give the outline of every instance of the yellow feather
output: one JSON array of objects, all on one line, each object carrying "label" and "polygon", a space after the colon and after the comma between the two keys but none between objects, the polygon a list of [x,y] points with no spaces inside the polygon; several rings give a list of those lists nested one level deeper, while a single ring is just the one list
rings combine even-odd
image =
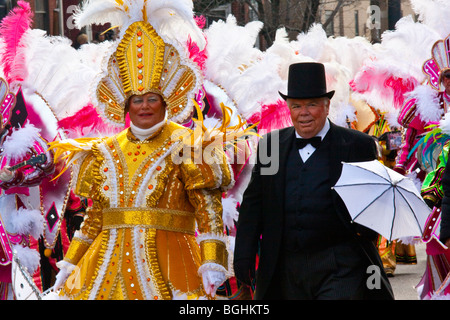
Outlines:
[{"label": "yellow feather", "polygon": [[58,178],[71,166],[74,161],[75,156],[80,152],[90,150],[94,142],[99,141],[99,138],[80,138],[76,139],[67,139],[67,140],[48,142],[49,147],[48,150],[53,150],[54,154],[54,163],[58,162],[63,161],[64,165],[59,174],[52,179],[52,181]]},{"label": "yellow feather", "polygon": [[199,126],[202,130],[202,138],[201,136],[202,146],[204,147],[214,142],[221,140],[224,147],[230,145],[237,149],[237,140],[241,138],[252,135],[261,136],[251,130],[256,127],[258,123],[252,125],[246,128],[247,122],[238,115],[238,124],[234,126],[230,126],[233,110],[229,107],[222,103],[220,103],[221,111],[222,109],[223,118],[220,126],[216,126],[211,129],[206,128],[204,125],[204,118],[201,109],[197,102],[193,100],[194,105],[196,109],[198,118],[193,120],[195,124]]}]

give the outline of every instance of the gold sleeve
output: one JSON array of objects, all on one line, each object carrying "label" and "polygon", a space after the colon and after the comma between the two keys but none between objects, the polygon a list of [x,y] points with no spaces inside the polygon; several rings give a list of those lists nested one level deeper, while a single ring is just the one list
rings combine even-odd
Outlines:
[{"label": "gold sleeve", "polygon": [[67,252],[65,256],[64,257],[64,261],[66,261],[72,264],[76,265],[81,258],[82,258],[84,254],[88,249],[91,243],[91,242],[82,239],[77,237],[74,237],[71,242]]},{"label": "gold sleeve", "polygon": [[72,264],[76,264],[83,256],[88,249],[93,240],[98,236],[102,230],[102,209],[105,201],[98,190],[101,177],[99,173],[99,169],[102,159],[96,147],[93,147],[91,152],[86,156],[80,166],[80,168],[76,183],[75,192],[78,195],[88,198],[92,200],[92,206],[87,208],[85,216],[79,232],[79,236],[76,235],[72,240],[64,259]]},{"label": "gold sleeve", "polygon": [[75,188],[75,192],[76,194],[87,198],[91,198],[92,194],[92,190],[94,183],[94,178],[93,171],[96,158],[91,151],[84,159],[80,166]]},{"label": "gold sleeve", "polygon": [[186,190],[190,201],[195,209],[196,219],[199,231],[204,236],[200,242],[202,264],[212,262],[221,265],[228,270],[228,256],[225,243],[222,241],[224,230],[222,218],[222,191],[231,184],[232,180],[230,171],[223,152],[218,151],[215,157],[215,161],[208,164],[204,161],[200,163],[194,163],[194,161],[184,161],[181,168]]},{"label": "gold sleeve", "polygon": [[223,230],[222,212],[223,210],[221,200],[222,194],[220,189],[209,190],[203,189],[188,190],[189,200],[197,210],[195,212],[198,229],[201,235],[206,235],[204,240],[200,241],[201,258],[202,264],[207,263],[216,263],[223,266],[226,269],[228,269],[228,256],[226,246],[223,241],[217,240],[223,237],[224,228]]}]

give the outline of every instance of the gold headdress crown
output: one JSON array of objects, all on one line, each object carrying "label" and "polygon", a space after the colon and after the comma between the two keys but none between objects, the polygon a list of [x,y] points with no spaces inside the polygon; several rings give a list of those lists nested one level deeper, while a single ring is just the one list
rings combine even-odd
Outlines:
[{"label": "gold headdress crown", "polygon": [[97,94],[98,104],[105,117],[114,123],[120,125],[124,123],[124,109],[127,99],[133,95],[140,95],[150,92],[160,94],[163,98],[167,105],[167,116],[170,120],[181,123],[191,116],[193,109],[193,104],[192,100],[201,88],[200,72],[194,63],[186,58],[182,58],[183,50],[177,48],[177,44],[165,42],[149,22],[139,21],[131,24],[125,32],[115,51],[109,58],[105,72],[97,87]]}]

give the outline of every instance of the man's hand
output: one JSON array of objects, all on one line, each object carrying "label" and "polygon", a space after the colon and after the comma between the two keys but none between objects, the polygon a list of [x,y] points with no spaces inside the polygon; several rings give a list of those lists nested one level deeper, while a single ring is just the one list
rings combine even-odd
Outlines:
[{"label": "man's hand", "polygon": [[10,168],[6,166],[0,170],[0,180],[3,181],[9,181],[14,178],[14,173],[8,169]]},{"label": "man's hand", "polygon": [[214,298],[217,290],[220,285],[226,280],[226,277],[224,273],[220,271],[211,270],[207,270],[202,273],[203,284],[206,294],[209,295]]},{"label": "man's hand", "polygon": [[444,244],[445,244],[446,247],[450,248],[450,238],[446,240]]},{"label": "man's hand", "polygon": [[255,264],[250,261],[252,260],[248,259],[242,259],[244,260],[235,261],[234,264],[234,270],[236,278],[240,281],[250,286],[252,282],[252,281],[255,277]]}]

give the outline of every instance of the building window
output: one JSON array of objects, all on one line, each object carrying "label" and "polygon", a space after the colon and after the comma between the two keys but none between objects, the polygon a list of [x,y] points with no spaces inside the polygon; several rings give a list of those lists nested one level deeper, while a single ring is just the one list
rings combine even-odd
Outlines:
[{"label": "building window", "polygon": [[34,17],[35,27],[37,29],[48,30],[48,14],[47,1],[45,0],[35,0],[35,13]]},{"label": "building window", "polygon": [[355,10],[354,14],[355,26],[355,36],[359,36],[360,35],[359,30],[359,14],[358,10]]},{"label": "building window", "polygon": [[[325,30],[327,35],[328,36],[333,36],[334,34],[334,19],[331,19],[330,23],[327,25]],[[325,10],[325,16],[324,14],[325,21],[329,21],[327,20],[332,16],[333,12],[332,10]]]}]

